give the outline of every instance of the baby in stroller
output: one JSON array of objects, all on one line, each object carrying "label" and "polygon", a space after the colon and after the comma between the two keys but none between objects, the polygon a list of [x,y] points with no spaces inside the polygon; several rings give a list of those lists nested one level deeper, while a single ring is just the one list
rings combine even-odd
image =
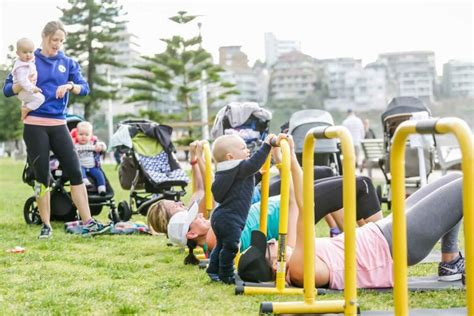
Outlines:
[{"label": "baby in stroller", "polygon": [[106,194],[106,184],[104,175],[100,167],[100,153],[105,151],[106,147],[105,143],[98,141],[96,137],[93,134],[93,125],[86,121],[78,122],[76,129],[70,132],[74,140],[76,150],[80,161],[83,179],[84,184],[88,187],[92,185],[88,177],[91,177],[96,183],[98,193],[103,196]]},{"label": "baby in stroller", "polygon": [[[49,159],[50,160],[51,200],[51,219],[57,221],[69,222],[79,219],[76,207],[72,201],[70,189],[69,177],[64,172],[57,158],[52,154]],[[101,174],[104,179],[105,190],[103,194],[98,194],[98,189],[95,185],[95,180],[90,177],[93,181],[89,181],[92,185],[87,188],[88,194],[88,202],[92,216],[99,215],[105,205],[110,208],[109,218],[117,222],[116,208],[114,198],[114,191],[109,182],[106,176],[101,169],[99,169]],[[24,218],[27,224],[41,224],[41,220],[36,200],[36,196],[33,195],[26,200],[23,210]],[[77,126],[84,120],[80,117],[75,115],[68,115],[66,119],[67,126],[73,139],[76,144],[77,134]],[[23,182],[33,187],[35,184],[35,179],[32,168],[27,161],[23,173]],[[95,149],[89,153],[96,152]]]}]

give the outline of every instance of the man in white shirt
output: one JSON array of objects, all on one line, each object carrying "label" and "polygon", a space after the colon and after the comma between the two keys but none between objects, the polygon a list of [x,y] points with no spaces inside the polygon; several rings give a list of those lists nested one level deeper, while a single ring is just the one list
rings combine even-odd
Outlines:
[{"label": "man in white shirt", "polygon": [[361,141],[365,136],[365,130],[364,125],[361,119],[357,117],[352,109],[348,109],[347,114],[348,114],[346,118],[341,124],[348,129],[352,136],[355,153],[356,163],[356,167],[360,165],[360,161]]}]

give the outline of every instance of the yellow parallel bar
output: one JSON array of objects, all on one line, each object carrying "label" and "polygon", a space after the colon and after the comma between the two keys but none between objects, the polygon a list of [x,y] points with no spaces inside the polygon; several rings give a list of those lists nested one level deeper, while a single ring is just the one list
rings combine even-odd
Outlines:
[{"label": "yellow parallel bar", "polygon": [[270,178],[270,174],[271,154],[269,154],[261,170],[262,171],[261,190],[260,213],[260,223],[259,230],[267,236],[268,206],[269,190]]},{"label": "yellow parallel bar", "polygon": [[393,245],[392,249],[394,265],[394,309],[395,315],[408,315],[408,310],[407,263],[407,242],[405,206],[405,198],[406,194],[405,187],[405,145],[409,134],[416,132],[415,125],[417,121],[405,121],[399,125],[394,135],[390,154],[392,182],[392,203],[393,225]]},{"label": "yellow parallel bar", "polygon": [[462,156],[461,164],[463,173],[463,205],[465,252],[466,293],[467,301],[467,315],[474,315],[474,196],[474,140],[472,132],[466,122],[457,118],[443,118],[437,121],[435,128],[436,132],[444,134],[450,132],[455,135],[461,148]]},{"label": "yellow parallel bar", "polygon": [[356,268],[356,190],[355,167],[356,162],[355,157],[354,148],[351,135],[347,128],[335,127],[328,127],[325,132],[326,137],[331,138],[339,138],[341,141],[343,156],[343,195],[344,217],[344,243],[345,247],[344,256],[345,271],[344,276],[344,282],[345,286],[344,291],[346,311],[346,315],[357,315],[357,291]]},{"label": "yellow parallel bar", "polygon": [[[276,314],[297,313],[338,313],[343,312],[347,315],[356,315],[358,308],[356,286],[356,265],[355,240],[356,236],[355,227],[356,220],[355,169],[355,157],[352,139],[347,128],[339,126],[331,126],[322,131],[318,128],[310,129],[305,137],[303,149],[303,197],[304,251],[304,302],[261,303],[261,312],[271,312]],[[315,286],[315,244],[314,221],[314,202],[314,181],[314,149],[315,137],[323,131],[325,138],[340,138],[344,157],[343,195],[344,210],[345,246],[345,288],[344,293],[346,300],[316,301]]]},{"label": "yellow parallel bar", "polygon": [[278,314],[312,314],[316,313],[320,314],[325,313],[340,313],[344,312],[344,300],[332,300],[330,301],[319,301],[309,304],[302,302],[291,302],[273,303],[273,313]]},{"label": "yellow parallel bar", "polygon": [[[417,133],[416,126],[421,122],[405,121],[397,129],[393,139],[392,150],[390,159],[392,163],[392,189],[393,195],[392,202],[393,224],[394,288],[394,301],[395,315],[408,315],[407,264],[407,249],[405,203],[405,144],[409,134]],[[460,145],[462,154],[463,188],[463,208],[465,241],[466,279],[467,315],[474,315],[474,236],[472,232],[474,228],[474,199],[473,195],[474,183],[474,142],[471,130],[463,120],[456,118],[440,118],[434,126],[435,131],[440,134],[453,133],[456,137]]]},{"label": "yellow parallel bar", "polygon": [[[287,139],[281,139],[279,146],[281,147],[282,155],[281,171],[280,198],[279,229],[278,258],[275,287],[249,287],[245,286],[243,290],[243,294],[302,294],[304,289],[298,288],[285,288],[286,262],[286,239],[288,227],[289,196],[290,192],[291,153]],[[262,180],[261,222],[265,219],[265,228],[264,232],[266,236],[267,229],[266,228],[268,208],[268,190],[264,193],[263,189],[265,185],[267,189],[270,187],[264,184]],[[269,170],[270,159],[270,155],[265,164],[268,162],[268,168]],[[266,202],[262,199],[265,195],[267,198]],[[263,231],[262,225],[260,225],[260,231]],[[267,204],[265,208],[263,208],[263,204]],[[267,171],[264,176],[269,173]]]},{"label": "yellow parallel bar", "polygon": [[307,304],[313,304],[315,300],[315,272],[314,265],[315,251],[314,212],[314,159],[314,137],[310,130],[306,135],[304,142],[303,153],[303,208],[304,230],[304,247],[305,251],[304,256],[304,302]]},{"label": "yellow parallel bar", "polygon": [[291,159],[290,148],[287,139],[282,139],[279,144],[282,152],[281,178],[280,193],[279,232],[278,255],[277,260],[278,258],[276,277],[276,287],[282,291],[285,287],[286,263],[286,247],[287,241],[286,241],[288,226],[288,215],[289,205],[290,183]]},{"label": "yellow parallel bar", "polygon": [[292,288],[262,287],[249,287],[245,286],[243,294],[247,295],[256,294],[280,294],[285,295],[303,294],[303,289],[299,288]]},{"label": "yellow parallel bar", "polygon": [[206,218],[209,218],[211,212],[213,207],[213,198],[211,189],[212,183],[212,159],[210,147],[208,142],[203,143],[203,149],[205,161],[205,176],[204,174],[205,196]]}]

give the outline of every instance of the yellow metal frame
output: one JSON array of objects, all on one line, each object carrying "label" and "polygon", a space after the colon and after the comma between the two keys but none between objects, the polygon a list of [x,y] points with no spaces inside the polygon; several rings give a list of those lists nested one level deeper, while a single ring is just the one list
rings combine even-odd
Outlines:
[{"label": "yellow metal frame", "polygon": [[209,143],[207,141],[203,143],[203,148],[205,163],[205,173],[204,177],[205,197],[205,201],[206,213],[204,217],[209,218],[211,212],[213,207],[213,197],[211,189],[212,183],[212,157]]},{"label": "yellow metal frame", "polygon": [[390,160],[392,164],[392,187],[393,197],[392,201],[393,223],[393,245],[394,275],[394,303],[395,315],[408,315],[407,262],[407,248],[405,202],[405,144],[409,134],[429,134],[434,133],[443,134],[450,133],[454,134],[458,141],[462,151],[463,191],[463,208],[464,224],[466,276],[467,315],[474,315],[474,236],[473,232],[474,226],[474,200],[473,196],[474,182],[474,143],[472,132],[466,123],[458,118],[442,118],[438,120],[404,121],[396,130],[394,135]]},{"label": "yellow metal frame", "polygon": [[[304,244],[305,249],[304,258],[304,302],[265,302],[261,304],[260,311],[264,313],[269,312],[276,314],[291,313],[345,313],[345,315],[356,315],[358,309],[356,285],[356,257],[355,248],[356,228],[355,157],[352,139],[347,128],[340,126],[333,126],[329,127],[317,127],[308,131],[305,138],[303,152],[303,192]],[[315,288],[315,271],[314,267],[315,255],[314,210],[314,148],[315,138],[340,138],[344,157],[343,166],[343,195],[344,217],[345,269],[344,279],[345,283],[344,300],[316,301],[317,292]]]},{"label": "yellow metal frame", "polygon": [[[282,139],[279,144],[282,152],[281,174],[280,195],[279,232],[278,259],[276,277],[276,282],[274,287],[256,287],[244,286],[242,292],[241,287],[236,287],[236,294],[244,294],[248,295],[255,294],[302,294],[304,289],[298,288],[285,288],[286,261],[286,239],[288,227],[288,220],[289,200],[290,188],[291,156],[290,149],[287,139]],[[262,179],[262,195],[260,221],[261,219],[260,229],[266,236],[267,230],[268,200],[269,190],[269,180],[270,154],[264,165],[264,172]],[[262,224],[262,219],[264,220]]]},{"label": "yellow metal frame", "polygon": [[264,164],[261,169],[262,174],[261,187],[260,215],[260,224],[259,229],[263,234],[267,235],[268,211],[269,188],[270,180],[270,172],[271,158],[271,154],[269,154]]}]

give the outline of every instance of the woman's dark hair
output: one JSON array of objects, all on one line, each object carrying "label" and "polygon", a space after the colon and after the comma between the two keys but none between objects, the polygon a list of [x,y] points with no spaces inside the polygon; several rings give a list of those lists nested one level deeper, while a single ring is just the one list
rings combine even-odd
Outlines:
[{"label": "woman's dark hair", "polygon": [[197,265],[200,263],[199,259],[195,256],[193,252],[194,250],[197,246],[197,241],[195,240],[189,240],[188,238],[187,243],[187,245],[189,252],[187,256],[186,256],[184,260],[184,264],[186,265],[190,264],[191,265]]}]

